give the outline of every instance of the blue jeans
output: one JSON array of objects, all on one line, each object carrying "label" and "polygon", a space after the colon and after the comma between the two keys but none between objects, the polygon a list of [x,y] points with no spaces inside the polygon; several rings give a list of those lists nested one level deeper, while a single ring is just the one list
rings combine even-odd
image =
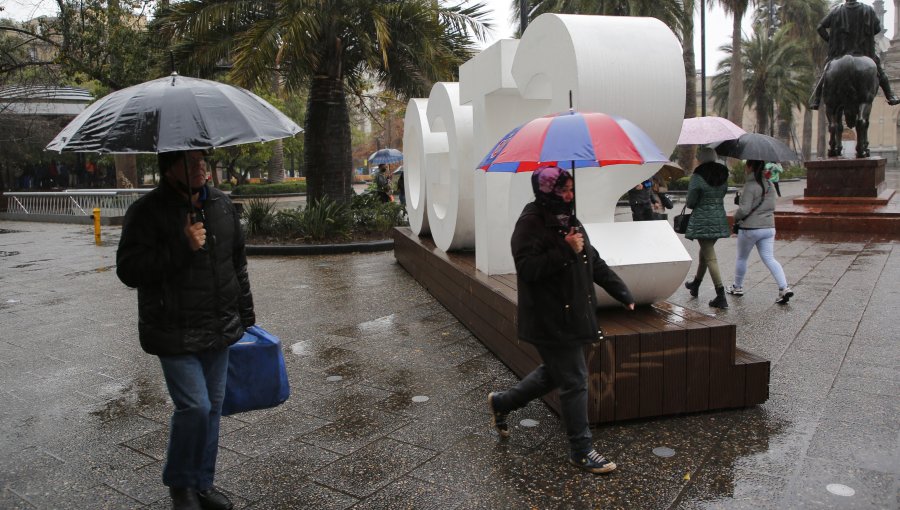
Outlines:
[{"label": "blue jeans", "polygon": [[734,286],[739,288],[743,287],[743,282],[747,267],[747,261],[754,245],[756,247],[760,257],[774,278],[780,290],[787,287],[787,282],[782,266],[774,257],[774,246],[775,228],[762,228],[760,229],[741,229],[738,234],[737,247],[737,258],[735,268]]},{"label": "blue jeans", "polygon": [[191,354],[159,357],[168,390],[175,406],[171,422],[166,462],[163,471],[163,483],[168,487],[204,489],[212,488],[218,447],[219,428],[228,366],[228,349]]},{"label": "blue jeans", "polygon": [[588,414],[588,376],[583,345],[550,348],[535,346],[544,362],[512,388],[494,397],[493,403],[496,411],[507,413],[525,406],[532,400],[543,396],[554,389],[559,388],[562,416],[573,455],[584,455],[592,449],[592,435],[589,427]]}]

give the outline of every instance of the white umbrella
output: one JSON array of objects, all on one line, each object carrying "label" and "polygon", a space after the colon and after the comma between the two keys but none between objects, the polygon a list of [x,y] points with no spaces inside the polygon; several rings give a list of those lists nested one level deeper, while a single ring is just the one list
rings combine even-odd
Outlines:
[{"label": "white umbrella", "polygon": [[747,132],[724,117],[707,116],[684,119],[680,136],[677,145],[706,145],[727,140],[734,140]]}]

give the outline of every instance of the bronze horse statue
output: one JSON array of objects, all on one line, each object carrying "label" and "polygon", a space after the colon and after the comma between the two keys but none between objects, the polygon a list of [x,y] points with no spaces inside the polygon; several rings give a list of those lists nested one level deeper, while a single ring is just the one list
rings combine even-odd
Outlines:
[{"label": "bronze horse statue", "polygon": [[830,138],[829,143],[828,157],[839,157],[842,153],[841,143],[845,120],[848,127],[856,130],[856,158],[865,158],[870,156],[868,137],[869,118],[874,98],[877,93],[879,85],[876,62],[867,56],[845,55],[831,61],[824,72],[822,95],[826,113]]}]

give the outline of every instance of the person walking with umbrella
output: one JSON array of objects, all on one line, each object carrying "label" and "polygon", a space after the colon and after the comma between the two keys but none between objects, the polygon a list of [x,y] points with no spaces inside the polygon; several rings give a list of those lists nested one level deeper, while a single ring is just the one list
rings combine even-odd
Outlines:
[{"label": "person walking with umbrella", "polygon": [[492,423],[502,439],[509,436],[508,414],[555,389],[560,388],[561,409],[570,445],[569,463],[591,473],[607,473],[617,466],[593,449],[591,432],[588,423],[588,378],[583,346],[601,340],[595,312],[596,306],[593,284],[596,283],[629,309],[634,310],[634,300],[627,286],[601,258],[574,216],[573,205],[574,194],[572,174],[553,166],[537,169],[530,178],[536,200],[526,205],[517,222],[511,240],[511,247],[517,272],[518,312],[518,337],[535,346],[543,363],[508,391],[488,393],[488,402]]},{"label": "person walking with umbrella", "polygon": [[143,350],[158,357],[175,410],[172,416],[163,480],[169,487],[174,509],[231,509],[233,504],[213,486],[218,445],[220,420],[228,363],[228,347],[242,337],[246,328],[256,323],[239,216],[229,198],[219,190],[206,186],[206,168],[203,151],[178,151],[158,154],[161,181],[158,187],[134,203],[126,213],[117,254],[117,274],[122,282],[138,290],[139,336]]},{"label": "person walking with umbrella", "polygon": [[684,237],[691,240],[697,240],[700,246],[700,251],[697,269],[693,280],[684,284],[694,298],[698,296],[700,285],[708,269],[717,297],[709,302],[709,306],[722,309],[729,308],[715,252],[715,244],[718,239],[730,237],[731,233],[724,207],[724,197],[727,191],[728,168],[717,161],[717,155],[714,149],[708,147],[701,149],[698,157],[700,164],[695,170],[691,178],[685,205],[693,211]]},{"label": "person walking with umbrella", "polygon": [[375,177],[374,182],[376,191],[382,203],[391,202],[390,187],[390,183],[387,174],[387,164],[381,163],[378,167],[378,172]]},{"label": "person walking with umbrella", "polygon": [[734,214],[735,224],[739,226],[734,282],[726,291],[730,294],[741,297],[744,293],[743,284],[750,252],[755,246],[763,262],[769,270],[778,285],[778,295],[775,303],[786,304],[794,294],[787,282],[783,267],[774,257],[774,247],[775,229],[774,212],[776,204],[776,194],[771,183],[764,176],[766,162],[759,160],[748,160],[746,166],[747,177],[740,200],[740,207]]}]

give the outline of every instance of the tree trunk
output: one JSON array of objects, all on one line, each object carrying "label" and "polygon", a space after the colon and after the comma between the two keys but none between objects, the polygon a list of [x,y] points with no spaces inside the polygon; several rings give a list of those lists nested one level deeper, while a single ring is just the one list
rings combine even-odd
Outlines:
[{"label": "tree trunk", "polygon": [[[272,150],[272,156],[268,163],[268,183],[279,183],[284,181],[285,174],[284,169],[284,162],[283,143],[281,139],[273,141]],[[272,75],[271,91],[275,97],[280,98],[282,87],[280,69],[284,48],[282,44],[276,57],[275,68]]]},{"label": "tree trunk", "polygon": [[801,146],[802,158],[804,162],[810,160],[811,155],[812,133],[812,115],[813,111],[807,108],[804,109],[803,126],[803,132]]},{"label": "tree trunk", "polygon": [[120,188],[137,188],[140,184],[137,177],[136,154],[114,154],[116,178],[116,186]]},{"label": "tree trunk", "polygon": [[272,156],[268,163],[268,183],[279,183],[284,181],[285,174],[284,167],[283,144],[282,140],[279,139],[272,142]]},{"label": "tree trunk", "polygon": [[338,78],[332,78],[325,76],[317,76],[312,79],[309,95],[304,135],[305,173],[307,180],[307,193],[309,203],[327,196],[339,202],[348,202],[352,195],[352,161],[350,120],[342,81]]},{"label": "tree trunk", "polygon": [[[696,62],[694,50],[693,23],[694,0],[684,0],[683,38],[683,57],[685,68],[686,89],[685,108],[684,118],[692,118],[697,116],[697,81]],[[679,165],[689,173],[694,167],[695,146],[679,146],[677,150],[677,158]]]},{"label": "tree trunk", "polygon": [[731,73],[729,87],[728,119],[737,125],[742,127],[744,98],[743,83],[742,50],[742,39],[741,26],[742,16],[745,9],[740,9],[740,12],[735,12],[733,16],[732,49]]}]

